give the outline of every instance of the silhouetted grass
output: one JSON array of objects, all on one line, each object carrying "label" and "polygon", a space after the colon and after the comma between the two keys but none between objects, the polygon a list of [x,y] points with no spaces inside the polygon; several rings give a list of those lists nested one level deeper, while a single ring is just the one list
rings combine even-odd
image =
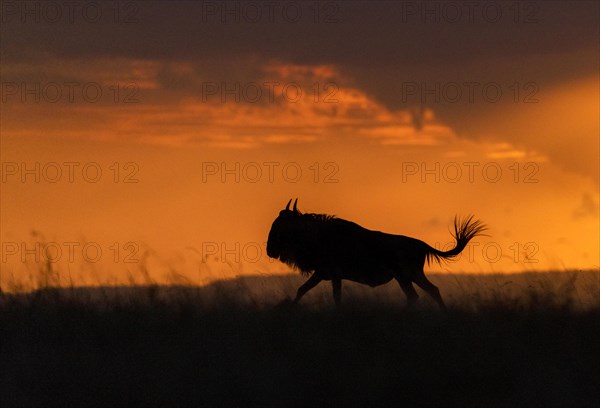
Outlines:
[{"label": "silhouetted grass", "polygon": [[105,287],[91,288],[46,289],[27,294],[0,295],[0,406],[98,406],[105,407],[128,406],[274,406],[278,407],[351,406],[596,406],[600,402],[599,389],[600,299],[595,275],[540,275],[533,276],[477,277],[432,277],[448,298],[449,310],[444,313],[425,301],[417,309],[405,310],[401,290],[393,285],[375,290],[356,285],[345,285],[343,308],[333,308],[329,285],[308,294],[297,308],[278,301],[295,290],[298,277],[249,278],[220,282],[205,288],[186,286]]}]

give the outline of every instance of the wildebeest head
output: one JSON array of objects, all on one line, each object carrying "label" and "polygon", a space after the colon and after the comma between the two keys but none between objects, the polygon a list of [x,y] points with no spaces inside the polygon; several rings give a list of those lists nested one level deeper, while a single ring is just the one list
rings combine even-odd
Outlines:
[{"label": "wildebeest head", "polygon": [[284,210],[280,211],[279,215],[274,221],[270,230],[267,243],[267,256],[274,258],[279,258],[284,262],[288,261],[291,254],[287,253],[289,250],[297,228],[298,221],[302,214],[297,210],[297,198],[293,205],[293,210],[289,208],[292,200],[290,199]]}]

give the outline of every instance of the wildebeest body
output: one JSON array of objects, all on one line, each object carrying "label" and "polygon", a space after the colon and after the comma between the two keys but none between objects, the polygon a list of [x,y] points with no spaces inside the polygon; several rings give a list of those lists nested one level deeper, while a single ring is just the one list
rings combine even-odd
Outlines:
[{"label": "wildebeest body", "polygon": [[322,214],[303,214],[298,211],[295,202],[293,210],[289,210],[290,200],[285,210],[281,211],[270,230],[267,245],[267,253],[270,257],[277,258],[306,274],[312,274],[308,281],[299,288],[295,301],[297,303],[304,294],[323,280],[331,280],[333,285],[334,298],[338,304],[341,298],[341,281],[345,279],[373,286],[382,285],[395,278],[407,296],[409,304],[419,298],[411,282],[416,283],[435,299],[440,306],[445,307],[439,291],[424,275],[423,268],[426,261],[434,260],[439,261],[458,255],[472,238],[484,230],[485,226],[471,217],[461,221],[456,217],[454,222],[456,247],[449,251],[442,252],[417,239],[401,235],[395,235],[367,229],[353,222]]},{"label": "wildebeest body", "polygon": [[307,247],[313,254],[314,261],[309,265],[309,269],[313,271],[319,269],[324,280],[330,280],[336,278],[349,280],[373,286],[381,285],[390,282],[394,277],[394,270],[403,265],[423,263],[425,259],[424,252],[420,257],[418,251],[405,250],[407,248],[418,248],[428,246],[422,241],[401,235],[388,234],[378,231],[369,230],[353,222],[340,219],[331,219],[328,224],[320,230],[312,246],[308,243]]}]

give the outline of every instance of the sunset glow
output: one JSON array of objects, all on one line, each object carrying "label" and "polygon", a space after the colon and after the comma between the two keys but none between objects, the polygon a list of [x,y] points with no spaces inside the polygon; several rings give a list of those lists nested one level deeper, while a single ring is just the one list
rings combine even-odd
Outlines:
[{"label": "sunset glow", "polygon": [[[83,285],[143,280],[142,268],[153,281],[166,283],[184,279],[197,284],[239,275],[288,273],[288,267],[267,257],[264,244],[272,221],[290,198],[298,197],[300,211],[333,214],[372,229],[415,237],[440,248],[453,243],[449,229],[455,214],[474,214],[489,226],[488,237],[478,237],[457,262],[429,266],[434,272],[473,273],[597,269],[599,265],[599,94],[597,22],[581,3],[542,2],[534,23],[516,22],[514,13],[496,22],[476,16],[473,22],[426,21],[389,1],[372,8],[367,3],[333,2],[335,9],[305,10],[305,19],[293,24],[274,15],[274,21],[225,21],[204,2],[178,2],[177,7],[161,2],[134,2],[114,21],[115,2],[103,4],[104,19],[92,24],[76,13],[71,21],[50,22],[40,7],[39,21],[25,15],[14,2],[2,2],[1,223],[2,257],[0,285],[4,290],[35,287],[38,272],[49,260],[59,282]],[[169,21],[169,30],[154,30],[157,19]],[[401,41],[410,35],[416,44]]]}]

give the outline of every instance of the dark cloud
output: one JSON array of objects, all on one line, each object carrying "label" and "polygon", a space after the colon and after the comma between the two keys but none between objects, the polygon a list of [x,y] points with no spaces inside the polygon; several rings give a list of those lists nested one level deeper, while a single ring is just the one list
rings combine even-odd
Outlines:
[{"label": "dark cloud", "polygon": [[[192,64],[192,72],[176,72],[166,63],[157,79],[163,89],[177,91],[192,90],[196,96],[203,80],[249,81],[264,78],[263,64],[271,60],[289,64],[334,65],[353,85],[392,110],[430,107],[441,122],[448,124],[463,138],[482,137],[486,125],[472,118],[486,118],[503,106],[511,105],[511,86],[533,84],[540,95],[557,84],[597,75],[599,5],[595,2],[540,1],[522,2],[369,1],[311,2],[292,1],[288,2],[185,1],[79,2],[72,12],[64,7],[56,23],[45,1],[3,1],[0,54],[4,66],[18,63],[60,61],[58,69],[93,59],[131,59],[186,62]],[[489,84],[504,91],[499,103],[482,100],[482,87]],[[458,84],[462,97],[457,101],[445,94],[449,85]],[[475,98],[472,104],[467,94],[470,88],[467,84],[475,84]],[[437,88],[436,95],[423,97],[418,91]],[[510,129],[499,137],[519,138],[518,132]],[[95,13],[89,4],[101,4],[100,14]],[[417,85],[417,94],[408,91]],[[24,15],[24,7],[34,12]],[[581,171],[590,174],[589,165]]]},{"label": "dark cloud", "polygon": [[[95,22],[75,11],[71,23],[66,12],[58,22],[52,23],[42,15],[38,24],[32,16],[22,16],[22,10],[3,11],[3,55],[10,58],[41,56],[50,53],[72,57],[101,55],[161,59],[203,59],[207,57],[251,54],[312,64],[335,63],[342,65],[374,67],[440,63],[451,66],[470,60],[513,58],[524,55],[554,53],[597,44],[598,5],[587,2],[526,2],[535,6],[533,11],[522,5],[516,18],[515,3],[493,2],[494,8],[484,2],[473,8],[473,18],[468,18],[468,5],[475,2],[458,3],[461,18],[455,23],[441,2],[399,2],[353,1],[320,3],[320,17],[315,17],[314,2],[288,2],[296,5],[302,15],[296,22],[278,6],[272,18],[267,17],[267,2],[253,2],[261,6],[263,17],[256,23],[250,22],[249,12],[242,13],[243,2],[173,1],[154,1],[150,2],[123,2],[136,5],[135,9],[121,7],[121,20],[133,19],[130,23],[114,21],[115,3],[102,3],[101,17]],[[500,18],[481,11],[486,8],[500,10]],[[210,14],[211,6],[232,12],[221,17],[220,10]],[[419,8],[431,11],[425,22],[419,14]]]},{"label": "dark cloud", "polygon": [[[55,23],[49,22],[51,11],[44,12],[43,2],[3,2],[2,46],[0,52],[4,63],[49,59],[53,56],[70,60],[110,57],[186,61],[207,65],[207,76],[233,71],[256,70],[263,60],[277,60],[294,64],[336,64],[361,88],[393,109],[416,104],[415,96],[406,99],[406,83],[426,83],[425,88],[439,84],[473,82],[485,84],[491,81],[506,87],[515,82],[536,81],[543,84],[597,72],[597,42],[598,4],[586,2],[480,2],[359,1],[329,2],[254,2],[257,11],[243,2],[202,1],[102,2],[99,21],[91,22],[92,11],[84,11],[83,2],[71,12],[63,8],[62,17]],[[430,97],[424,104],[434,105],[441,116],[451,121],[465,105],[449,102],[446,97],[437,102]],[[41,4],[36,15],[23,14],[23,8]],[[474,104],[469,109],[489,108],[484,104]],[[255,62],[239,64],[253,57]],[[288,11],[281,4],[293,5]],[[250,22],[259,14],[258,23]],[[220,67],[211,73],[210,67]],[[296,13],[302,15],[294,22]]]}]

